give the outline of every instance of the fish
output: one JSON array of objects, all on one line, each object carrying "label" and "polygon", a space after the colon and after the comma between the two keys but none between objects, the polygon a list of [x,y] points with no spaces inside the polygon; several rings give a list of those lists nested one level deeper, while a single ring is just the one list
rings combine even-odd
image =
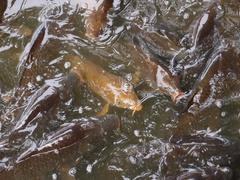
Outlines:
[{"label": "fish", "polygon": [[121,108],[133,110],[133,112],[142,110],[142,106],[141,102],[135,92],[132,84],[127,81],[121,77],[108,72],[99,66],[95,64],[89,60],[84,60],[77,56],[73,55],[69,55],[64,58],[72,63],[73,67],[71,73],[77,74],[79,78],[82,82],[87,84],[88,88],[101,97],[107,102],[106,111],[107,111],[109,104]]},{"label": "fish", "polygon": [[143,79],[151,88],[158,92],[162,94],[165,94],[171,97],[172,101],[176,104],[183,95],[184,97],[184,91],[183,93],[179,87],[178,87],[176,78],[175,78],[169,70],[163,64],[157,63],[153,56],[142,51],[136,42],[136,45],[129,44],[127,45],[129,52],[131,52],[132,59],[133,61],[133,65],[138,73],[140,77],[139,79]]},{"label": "fish", "polygon": [[49,112],[58,106],[60,102],[61,102],[69,98],[71,90],[75,87],[72,87],[77,84],[78,80],[78,77],[74,74],[68,74],[68,75],[61,78],[57,79],[53,82],[49,84],[45,84],[41,87],[33,94],[32,94],[27,102],[26,106],[17,118],[17,122],[14,128],[13,127],[13,132],[17,132],[25,128],[36,118],[38,114],[42,113],[46,113]]},{"label": "fish", "polygon": [[82,122],[82,121],[77,122],[67,123],[63,125],[57,131],[53,132],[49,135],[47,140],[43,141],[42,142],[39,146],[33,150],[32,147],[31,149],[20,156],[17,161],[18,162],[22,161],[32,156],[39,155],[53,151],[60,150],[64,148],[66,148],[82,140],[82,139],[92,141],[88,138],[92,138],[98,136],[103,136],[105,132],[109,132],[115,129],[119,129],[121,124],[119,119],[118,116],[114,115],[105,115],[107,116],[97,117],[91,117]]},{"label": "fish", "polygon": [[64,176],[70,179],[69,171],[72,167],[76,167],[80,161],[81,162],[81,157],[88,153],[92,151],[96,146],[107,134],[111,133],[121,127],[121,122],[120,118],[116,115],[109,114],[105,116],[99,117],[94,117],[75,119],[72,123],[67,123],[61,126],[56,130],[47,134],[45,140],[43,139],[40,140],[38,145],[34,146],[34,144],[28,149],[24,152],[20,152],[15,161],[11,164],[4,168],[0,170],[0,179],[5,179],[12,180],[16,179],[20,180],[29,179],[30,176],[33,180],[46,179],[52,179],[52,174],[59,176],[65,180]]},{"label": "fish", "polygon": [[98,7],[98,8],[92,11],[91,11],[90,15],[86,18],[85,25],[86,32],[85,34],[88,38],[93,39],[97,38],[101,33],[103,29],[106,24],[107,20],[107,15],[108,11],[112,8],[113,4],[113,0],[104,0]]},{"label": "fish", "polygon": [[35,71],[32,67],[36,60],[33,56],[42,46],[43,42],[44,44],[44,40],[46,33],[46,24],[44,23],[42,23],[37,29],[33,35],[32,39],[31,40],[26,46],[23,53],[22,54],[19,61],[18,68],[19,82],[18,81],[19,87],[21,87],[25,85],[30,81],[33,79],[31,78],[36,76],[34,76]]},{"label": "fish", "polygon": [[213,3],[208,9],[207,11],[203,13],[199,19],[198,19],[194,28],[193,35],[192,34],[193,40],[193,47],[190,49],[194,49],[203,42],[205,38],[209,36],[214,29],[215,24],[215,20],[217,13],[215,9],[216,3]]},{"label": "fish", "polygon": [[0,6],[0,23],[4,22],[3,21],[4,12],[6,11],[8,5],[8,1],[6,0],[2,0]]}]

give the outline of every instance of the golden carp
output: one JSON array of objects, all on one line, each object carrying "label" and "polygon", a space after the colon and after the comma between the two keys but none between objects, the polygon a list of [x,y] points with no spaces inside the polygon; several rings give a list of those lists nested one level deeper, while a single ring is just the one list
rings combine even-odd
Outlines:
[{"label": "golden carp", "polygon": [[71,71],[77,74],[82,82],[86,83],[89,88],[98,95],[100,96],[109,104],[122,108],[130,109],[134,111],[139,111],[143,108],[142,107],[141,103],[134,90],[132,84],[131,84],[119,76],[117,76],[106,71],[100,67],[90,61],[80,59],[78,56],[68,56],[67,59],[74,65]]}]

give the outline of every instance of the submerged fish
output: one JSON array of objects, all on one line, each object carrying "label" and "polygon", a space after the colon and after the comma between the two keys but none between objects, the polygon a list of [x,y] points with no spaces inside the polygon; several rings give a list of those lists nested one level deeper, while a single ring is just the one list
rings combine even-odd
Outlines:
[{"label": "submerged fish", "polygon": [[105,25],[107,20],[107,14],[110,8],[112,8],[113,0],[104,0],[95,11],[94,9],[88,17],[87,17],[85,25],[86,31],[86,36],[93,39],[99,36]]},{"label": "submerged fish", "polygon": [[0,9],[0,23],[2,23],[5,10],[7,9],[7,4],[8,4],[7,0],[1,0]]},{"label": "submerged fish", "polygon": [[110,133],[115,130],[119,128],[121,123],[119,117],[115,115],[108,115],[101,117],[95,117],[77,120],[73,123],[69,123],[55,131],[50,134],[44,134],[48,136],[45,141],[41,140],[36,146],[34,143],[25,152],[21,152],[16,161],[12,162],[15,164],[9,164],[5,168],[0,170],[0,179],[16,180],[14,179],[23,180],[30,178],[34,180],[45,179],[52,179],[52,174],[56,173],[57,177],[63,179],[70,178],[69,171],[71,168],[76,166],[81,159],[81,157],[90,152],[97,146],[94,145],[102,140],[106,133]]},{"label": "submerged fish", "polygon": [[66,148],[84,139],[86,141],[91,141],[90,137],[91,138],[99,136],[102,136],[104,132],[109,132],[116,129],[120,128],[120,119],[115,115],[106,115],[108,116],[104,116],[96,118],[90,118],[83,122],[82,121],[73,123],[68,123],[55,132],[54,132],[49,136],[47,140],[42,142],[39,146],[33,150],[30,147],[30,150],[21,155],[18,159],[18,161],[22,161],[32,156],[39,155],[46,153],[47,153],[58,150],[60,151],[62,148]]},{"label": "submerged fish", "polygon": [[[21,113],[19,117],[17,117],[18,120],[13,130],[16,131],[23,129],[31,123],[39,114],[43,113],[47,113],[53,110],[59,105],[61,101],[63,101],[68,98],[70,92],[75,84],[77,84],[78,79],[75,75],[70,73],[69,75],[58,79],[54,80],[53,85],[50,85],[46,84],[43,86],[32,95],[30,97],[25,108],[24,109]],[[56,85],[54,85],[55,82]]]},{"label": "submerged fish", "polygon": [[34,55],[41,47],[45,36],[46,30],[45,23],[42,23],[37,29],[33,35],[32,39],[31,40],[27,45],[25,48],[25,49],[20,58],[19,64],[18,67],[18,74],[20,77],[19,82],[19,86],[21,87],[32,81],[32,78],[36,76],[36,72],[37,67],[33,66],[33,64],[36,64],[36,59],[34,59]]},{"label": "submerged fish", "polygon": [[77,74],[82,82],[86,83],[91,90],[101,97],[106,101],[108,105],[107,106],[110,104],[121,108],[126,108],[135,111],[139,111],[143,108],[142,107],[141,103],[134,90],[132,85],[121,77],[110,73],[90,61],[80,59],[78,56],[68,56],[67,59],[74,65],[71,71]]},{"label": "submerged fish", "polygon": [[159,92],[167,95],[170,96],[173,102],[177,102],[184,94],[177,86],[177,82],[175,78],[167,68],[160,64],[157,64],[153,57],[149,55],[144,53],[138,46],[138,45],[134,46],[129,44],[128,49],[131,53],[134,65],[139,73],[140,79],[143,79],[150,87]]},{"label": "submerged fish", "polygon": [[192,49],[194,49],[200,44],[204,41],[204,39],[210,35],[214,30],[215,23],[215,19],[217,14],[216,13],[215,6],[218,4],[213,3],[206,12],[204,12],[202,16],[198,19],[194,28],[193,37],[193,45]]}]

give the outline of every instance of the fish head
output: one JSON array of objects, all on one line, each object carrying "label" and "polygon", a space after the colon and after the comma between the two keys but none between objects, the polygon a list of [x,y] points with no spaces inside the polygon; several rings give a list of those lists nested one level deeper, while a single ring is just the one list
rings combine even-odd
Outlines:
[{"label": "fish head", "polygon": [[127,82],[122,82],[122,84],[120,88],[120,91],[118,95],[115,100],[115,105],[122,108],[129,109],[135,111],[140,111],[142,109],[142,105],[141,102],[135,92],[133,87],[131,83]]}]

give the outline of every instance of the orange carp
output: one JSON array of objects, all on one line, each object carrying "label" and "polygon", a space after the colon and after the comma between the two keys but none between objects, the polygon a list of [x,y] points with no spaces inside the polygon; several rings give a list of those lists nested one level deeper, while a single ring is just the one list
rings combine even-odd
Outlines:
[{"label": "orange carp", "polygon": [[80,59],[78,56],[68,56],[67,59],[74,65],[71,71],[71,72],[76,74],[82,82],[86,83],[89,88],[98,95],[104,99],[107,103],[106,109],[107,108],[109,104],[122,108],[129,109],[134,111],[140,111],[142,108],[141,102],[137,96],[131,84],[119,76],[117,76],[106,71],[100,67],[90,61]]}]

